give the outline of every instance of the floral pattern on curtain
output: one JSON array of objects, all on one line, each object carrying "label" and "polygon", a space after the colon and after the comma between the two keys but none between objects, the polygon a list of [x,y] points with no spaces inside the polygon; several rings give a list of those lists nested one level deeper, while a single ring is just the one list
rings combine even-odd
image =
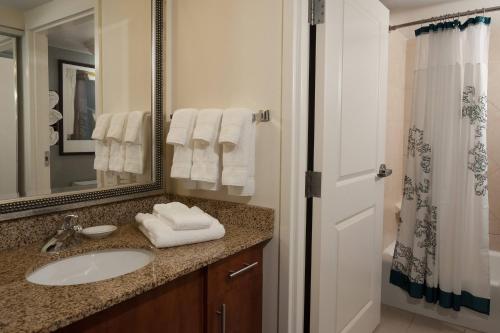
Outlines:
[{"label": "floral pattern on curtain", "polygon": [[490,311],[490,279],[489,275],[487,155],[486,150],[488,55],[489,47],[489,26],[491,19],[486,17],[475,17],[462,24],[457,20],[424,27],[417,30],[417,59],[414,74],[414,90],[411,124],[408,137],[406,174],[404,178],[401,218],[391,271],[390,282],[407,291],[409,295],[458,311],[463,306],[487,315]]}]

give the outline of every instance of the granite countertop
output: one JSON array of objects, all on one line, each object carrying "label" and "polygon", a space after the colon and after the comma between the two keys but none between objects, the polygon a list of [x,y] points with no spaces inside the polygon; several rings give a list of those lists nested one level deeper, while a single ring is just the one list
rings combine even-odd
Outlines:
[{"label": "granite countertop", "polygon": [[[40,254],[42,244],[38,243],[10,250],[0,251],[0,331],[5,333],[10,332],[50,332],[74,322],[140,294],[243,250],[272,238],[272,228],[256,228],[233,224],[225,224],[226,236],[219,240],[165,249],[155,249],[133,224],[125,224],[109,237],[101,240],[82,239],[82,243],[59,254]],[[155,256],[152,263],[134,272],[112,279],[88,284],[72,286],[43,286],[30,283],[25,279],[26,274],[43,265],[58,259],[95,250],[111,248],[141,248],[151,250]]]}]

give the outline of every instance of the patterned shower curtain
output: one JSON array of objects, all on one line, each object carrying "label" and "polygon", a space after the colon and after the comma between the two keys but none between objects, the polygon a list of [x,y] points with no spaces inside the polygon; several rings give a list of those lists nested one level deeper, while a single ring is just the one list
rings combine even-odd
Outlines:
[{"label": "patterned shower curtain", "polygon": [[463,306],[488,315],[490,308],[489,248],[488,239],[488,202],[486,141],[489,32],[490,17],[476,17],[461,23],[457,20],[420,28],[416,31],[417,45],[416,66],[414,72],[414,88],[411,123],[409,133],[401,218],[391,272],[390,281],[408,292],[410,296],[458,310]]}]

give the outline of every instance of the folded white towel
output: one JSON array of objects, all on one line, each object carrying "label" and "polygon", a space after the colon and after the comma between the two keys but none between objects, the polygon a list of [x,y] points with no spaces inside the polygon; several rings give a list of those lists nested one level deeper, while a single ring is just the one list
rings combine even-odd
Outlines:
[{"label": "folded white towel", "polygon": [[94,168],[95,170],[104,171],[108,171],[109,167],[110,153],[110,145],[109,141],[105,140],[97,140],[93,143],[95,143],[95,149]]},{"label": "folded white towel", "polygon": [[101,140],[101,141],[105,139],[109,126],[112,115],[113,114],[106,113],[108,114],[102,114],[98,116],[96,122],[94,130],[92,134],[91,138],[95,140]]},{"label": "folded white towel", "polygon": [[200,111],[197,118],[193,136],[194,143],[193,162],[191,173],[191,179],[197,181],[208,183],[199,187],[206,189],[217,189],[220,175],[220,146],[217,141],[222,114],[222,110],[218,109],[205,109]]},{"label": "folded white towel", "polygon": [[97,118],[95,127],[91,138],[95,140],[95,149],[94,170],[107,171],[109,166],[110,150],[110,142],[106,138],[106,134],[108,130],[112,114],[102,114]]},{"label": "folded white towel", "polygon": [[171,169],[171,178],[187,179],[191,179],[191,172],[194,146],[194,142],[192,139],[192,135],[198,111],[194,109],[183,109],[175,112],[173,117],[169,134],[167,138],[167,143],[174,145],[174,152],[173,161]]},{"label": "folded white towel", "polygon": [[126,147],[124,143],[115,141],[116,140],[111,140],[110,147],[109,170],[112,171],[119,172],[123,172],[124,170],[124,166],[126,153]]},{"label": "folded white towel", "polygon": [[144,164],[145,154],[144,140],[145,112],[141,111],[134,111],[129,114],[124,138],[125,144],[125,152],[124,171],[136,174],[144,174]]},{"label": "folded white towel", "polygon": [[128,113],[124,112],[120,113],[114,113],[112,116],[108,130],[106,134],[106,138],[118,141],[118,142],[122,142],[125,130]]},{"label": "folded white towel", "polygon": [[242,128],[248,117],[248,114],[250,114],[250,121],[252,118],[252,111],[247,109],[241,108],[230,108],[223,111],[222,121],[219,138],[219,143],[223,144],[225,143],[238,144],[241,137],[242,132]]},{"label": "folded white towel", "polygon": [[174,145],[186,146],[192,138],[192,133],[198,111],[198,110],[190,108],[185,109],[180,109],[174,112],[170,126],[169,133],[168,132],[166,143]]},{"label": "folded white towel", "polygon": [[248,139],[246,136],[247,134],[246,129],[244,134],[245,138],[241,142],[248,140],[249,144],[247,147],[249,148],[248,165],[248,176],[246,182],[244,186],[228,186],[228,194],[235,196],[250,196],[254,195],[255,191],[255,145],[256,135],[255,137],[256,129],[256,125],[253,121],[250,125],[250,129]]},{"label": "folded white towel", "polygon": [[125,145],[123,142],[123,140],[128,113],[114,113],[110,121],[110,125],[106,135],[106,137],[110,142],[110,149],[109,170],[117,172],[123,172],[124,165],[125,159]]},{"label": "folded white towel", "polygon": [[[226,117],[226,114],[235,113],[239,115],[236,117],[231,116],[231,118],[241,118],[242,120],[239,137],[236,143],[223,141],[223,161],[222,184],[232,186],[247,187],[250,185],[253,178],[255,158],[255,124],[252,120],[252,111],[248,109],[233,109],[230,111],[224,111],[223,117]],[[246,195],[250,195],[254,193],[249,186],[247,193],[251,193]],[[221,128],[221,136],[223,129]],[[222,122],[224,125],[224,118]]]},{"label": "folded white towel", "polygon": [[166,222],[174,230],[189,230],[204,229],[210,227],[213,221],[213,218],[198,209],[199,210],[192,210],[185,205],[179,202],[173,202],[165,204],[155,204],[153,208],[153,214]]},{"label": "folded white towel", "polygon": [[151,214],[144,214],[140,213],[136,215],[136,220],[139,224],[139,228],[155,247],[160,248],[178,246],[214,240],[224,237],[225,233],[224,226],[215,219],[209,228],[198,230],[189,230],[175,231],[167,224],[162,222],[159,218]]}]

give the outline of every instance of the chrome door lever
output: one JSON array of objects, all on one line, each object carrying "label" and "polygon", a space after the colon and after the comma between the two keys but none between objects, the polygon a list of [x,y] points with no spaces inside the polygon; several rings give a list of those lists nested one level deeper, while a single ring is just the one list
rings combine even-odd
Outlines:
[{"label": "chrome door lever", "polygon": [[378,172],[377,177],[382,178],[389,177],[392,173],[392,169],[387,168],[386,164],[381,164]]}]

